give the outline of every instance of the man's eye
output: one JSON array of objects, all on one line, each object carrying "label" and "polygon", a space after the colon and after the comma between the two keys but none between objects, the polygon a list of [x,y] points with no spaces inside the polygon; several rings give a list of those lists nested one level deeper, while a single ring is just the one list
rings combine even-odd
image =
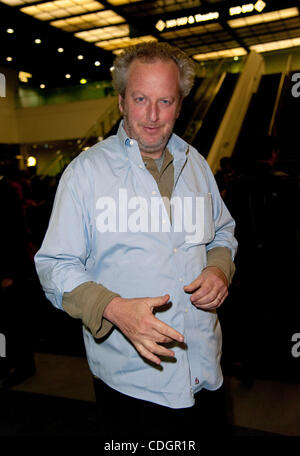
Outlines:
[{"label": "man's eye", "polygon": [[136,100],[139,104],[140,103],[144,101],[144,97],[137,97]]},{"label": "man's eye", "polygon": [[161,99],[162,104],[166,105],[170,104],[170,101],[168,100],[163,99],[162,101]]}]

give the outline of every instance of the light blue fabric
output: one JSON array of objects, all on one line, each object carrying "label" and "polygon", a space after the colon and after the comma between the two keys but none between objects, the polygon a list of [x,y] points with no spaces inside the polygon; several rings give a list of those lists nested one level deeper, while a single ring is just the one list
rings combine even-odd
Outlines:
[{"label": "light blue fabric", "polygon": [[[161,203],[161,223],[159,232],[142,231],[132,232],[117,223],[116,232],[99,232],[100,221],[104,213],[103,197],[111,197],[116,203],[116,208],[124,211],[118,190],[127,191],[128,200],[134,197],[142,197],[150,205],[151,197],[161,199],[157,184],[145,167],[136,141],[128,138],[121,123],[117,134],[97,144],[74,159],[65,171],[60,181],[48,229],[42,245],[35,258],[36,267],[42,285],[47,297],[55,307],[62,308],[62,296],[84,282],[91,281],[100,283],[125,298],[154,297],[169,294],[171,304],[167,310],[157,312],[156,316],[185,335],[186,348],[178,345],[174,347],[176,362],[163,359],[161,367],[155,367],[143,359],[118,329],[114,329],[105,340],[95,340],[89,331],[83,328],[88,363],[93,374],[115,389],[125,394],[174,408],[182,408],[194,405],[194,393],[203,388],[211,390],[219,388],[223,380],[220,364],[221,348],[221,331],[216,312],[208,312],[195,308],[182,288],[197,277],[206,265],[208,249],[220,246],[229,248],[234,258],[237,244],[234,235],[234,222],[220,196],[213,176],[204,158],[191,146],[173,133],[167,146],[174,159],[174,197],[190,197],[193,212],[196,207],[196,196],[202,197],[202,217],[204,213],[205,231],[200,235],[172,229],[165,206]],[[132,209],[127,209],[127,215],[138,214]],[[139,224],[136,218],[134,226]]]}]

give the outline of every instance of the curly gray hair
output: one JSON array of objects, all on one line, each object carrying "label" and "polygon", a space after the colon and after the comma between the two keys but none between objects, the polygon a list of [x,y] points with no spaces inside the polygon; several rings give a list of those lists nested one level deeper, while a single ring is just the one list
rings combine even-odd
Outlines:
[{"label": "curly gray hair", "polygon": [[113,84],[116,91],[124,97],[127,83],[127,72],[132,61],[136,59],[146,62],[152,62],[156,60],[163,60],[161,61],[173,60],[179,68],[180,80],[180,89],[182,98],[186,97],[189,93],[194,83],[195,75],[195,67],[194,63],[184,52],[177,48],[173,47],[166,43],[161,43],[153,41],[150,41],[126,48],[124,51],[115,58],[112,72]]}]

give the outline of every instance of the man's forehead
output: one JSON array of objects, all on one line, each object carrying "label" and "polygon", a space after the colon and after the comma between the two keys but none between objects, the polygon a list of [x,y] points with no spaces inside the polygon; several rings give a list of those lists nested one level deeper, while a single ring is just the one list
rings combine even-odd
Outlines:
[{"label": "man's forehead", "polygon": [[158,57],[152,58],[145,58],[137,57],[133,59],[128,68],[128,72],[134,67],[138,67],[136,66],[143,67],[143,66],[147,67],[150,65],[162,64],[171,65],[175,67],[175,68],[179,68],[178,67],[175,61],[171,59],[162,59]]},{"label": "man's forehead", "polygon": [[[159,73],[163,74],[165,66],[167,72],[171,67],[171,74],[174,75],[178,74],[178,78],[180,78],[180,73],[179,69],[177,65],[174,61],[170,59],[166,60],[161,59],[157,59],[149,61],[146,61],[139,58],[135,58],[131,63],[128,68],[127,73],[127,79],[135,75],[140,72],[145,73],[145,77],[146,76],[154,73],[151,70],[151,66],[155,66],[157,71],[157,67],[158,65],[158,70],[155,74]],[[154,67],[152,69],[154,72]]]}]

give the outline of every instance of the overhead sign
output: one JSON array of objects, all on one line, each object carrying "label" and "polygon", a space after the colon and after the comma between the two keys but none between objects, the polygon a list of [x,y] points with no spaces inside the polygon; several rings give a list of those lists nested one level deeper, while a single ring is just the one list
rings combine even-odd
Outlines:
[{"label": "overhead sign", "polygon": [[[219,19],[220,13],[216,11],[203,14],[198,14],[176,18],[170,19],[165,21],[161,19],[157,22],[155,26],[158,31],[161,32],[167,29],[189,25],[197,23],[205,22],[214,20]],[[232,16],[250,13],[255,11],[260,12],[265,8],[266,4],[264,1],[260,0],[255,3],[244,4],[240,6],[236,6],[229,8],[229,15]]]},{"label": "overhead sign", "polygon": [[161,32],[166,28],[168,29],[180,26],[184,26],[188,24],[191,24],[203,22],[218,19],[219,17],[219,12],[209,12],[211,13],[203,14],[199,14],[182,17],[174,19],[171,19],[166,21],[160,20],[156,23],[155,27]]},{"label": "overhead sign", "polygon": [[243,14],[250,13],[254,11],[260,12],[265,8],[266,4],[264,1],[258,0],[255,4],[251,3],[233,7],[229,8],[229,15],[231,16]]}]

